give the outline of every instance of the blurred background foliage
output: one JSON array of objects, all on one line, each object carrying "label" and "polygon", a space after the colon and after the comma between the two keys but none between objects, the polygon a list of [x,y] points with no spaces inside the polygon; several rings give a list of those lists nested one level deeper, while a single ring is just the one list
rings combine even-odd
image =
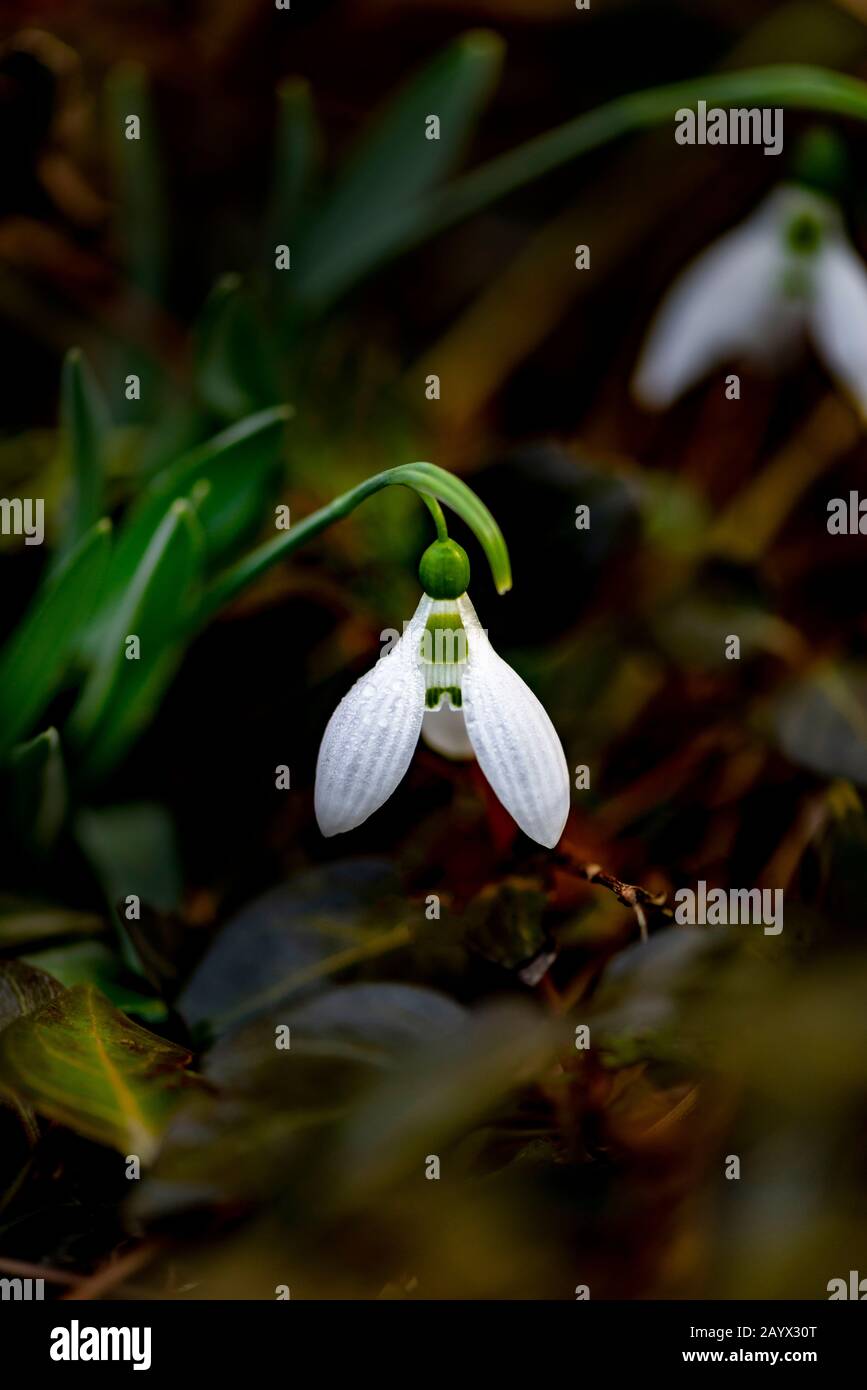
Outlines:
[{"label": "blurred background foliage", "polygon": [[[864,1264],[865,1234],[867,720],[863,537],[829,537],[825,504],[864,483],[863,426],[809,356],[778,378],[742,372],[742,400],[726,401],[721,371],[661,418],[632,405],[627,384],[648,319],[676,271],[786,174],[758,148],[676,148],[667,128],[606,148],[434,236],[435,190],[453,175],[616,95],[663,81],[775,62],[811,62],[867,78],[867,17],[859,3],[597,0],[588,14],[538,0],[321,0],[280,15],[251,0],[10,3],[0,59],[0,120],[8,162],[0,200],[0,494],[46,498],[46,547],[2,538],[0,936],[0,1260],[50,1265],[56,1291],[150,1297],[338,1297],[569,1298],[581,1283],[596,1297],[825,1297],[826,1282]],[[474,600],[495,644],[534,685],[560,731],[570,766],[590,765],[557,857],[523,841],[476,769],[420,751],[392,801],[344,845],[320,839],[311,812],[316,747],[332,707],[417,602],[415,567],[430,521],[403,489],[388,490],[203,623],[207,585],[272,530],[277,503],[298,519],[378,470],[424,457],[467,478],[503,526],[516,586],[499,599],[470,540]],[[675,928],[664,902],[695,880],[786,889],[785,930]],[[839,121],[851,165],[843,206],[856,247],[867,250],[864,126]],[[592,865],[647,889],[647,942],[630,902],[587,879]],[[431,196],[431,235],[406,236],[405,212]],[[443,139],[419,151],[428,112],[441,114]],[[803,111],[786,116],[786,147],[812,123]],[[150,659],[127,663],[122,638],[133,631]],[[128,1153],[147,1163],[140,1184],[124,1177]],[[575,271],[576,243],[592,245],[591,271]],[[277,243],[291,246],[292,271],[273,269]],[[741,661],[722,657],[729,632],[742,636]],[[276,765],[291,767],[292,792],[274,790]],[[141,116],[141,141],[123,139],[127,114]],[[742,1181],[724,1179],[728,1154],[741,1156]],[[427,1155],[441,1156],[441,1181],[425,1180]],[[575,1027],[586,1022],[593,1047],[576,1051]],[[591,506],[591,530],[575,530],[578,505]],[[129,893],[141,897],[140,920],[122,914]],[[428,894],[442,896],[440,921],[425,916]],[[291,1050],[274,1048],[279,1025],[291,1027]],[[443,397],[424,397],[434,371]]]}]

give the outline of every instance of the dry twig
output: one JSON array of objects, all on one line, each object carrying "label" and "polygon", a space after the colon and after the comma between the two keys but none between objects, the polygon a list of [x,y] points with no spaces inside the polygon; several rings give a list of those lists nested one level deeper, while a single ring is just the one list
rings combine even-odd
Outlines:
[{"label": "dry twig", "polygon": [[621,903],[633,910],[638,923],[642,941],[647,941],[649,932],[649,919],[656,917],[667,924],[673,920],[673,910],[666,905],[666,893],[655,894],[638,885],[629,884],[606,872],[597,864],[580,862],[567,850],[556,853],[555,861],[558,866],[587,881],[604,887],[611,891]]}]

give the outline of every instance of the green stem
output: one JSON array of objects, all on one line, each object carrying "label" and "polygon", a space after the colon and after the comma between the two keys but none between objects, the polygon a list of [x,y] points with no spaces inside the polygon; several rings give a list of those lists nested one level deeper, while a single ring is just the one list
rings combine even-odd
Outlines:
[{"label": "green stem", "polygon": [[214,581],[203,597],[197,619],[206,618],[237,596],[245,587],[318,534],[348,515],[362,502],[383,488],[394,485],[406,485],[421,497],[435,518],[439,539],[448,539],[446,523],[439,503],[444,502],[456,512],[475,534],[488,559],[497,589],[501,594],[511,587],[510,563],[505,541],[495,519],[481,501],[464,482],[435,465],[419,462],[389,469],[366,480],[292,527],[290,531],[281,533],[242,559]]},{"label": "green stem", "polygon": [[[621,136],[673,118],[677,110],[705,101],[709,106],[760,105],[810,109],[867,121],[867,86],[855,78],[804,65],[780,65],[698,78],[623,96],[535,138],[459,178],[435,198],[418,201],[399,213],[393,233],[404,249],[439,232],[558,167]],[[290,532],[274,538],[216,580],[203,599],[203,612],[209,614],[230,600],[268,568],[353,510],[361,501],[386,486],[403,482],[421,494],[425,489],[421,469],[429,476],[451,477],[428,463],[389,470],[368,480],[304,520]],[[500,530],[480,501],[458,479],[450,479],[450,488],[458,490],[465,509],[456,508],[475,531],[486,550],[498,589],[503,593],[511,584],[508,556]],[[454,499],[431,486],[431,492],[455,507]]]},{"label": "green stem", "polygon": [[257,579],[275,563],[286,557],[333,524],[345,517],[369,496],[387,486],[391,480],[386,472],[375,476],[347,492],[292,527],[290,531],[276,536],[238,562],[215,581],[207,591],[203,600],[204,611],[207,616],[232,600],[250,583]]},{"label": "green stem", "polygon": [[438,541],[449,541],[449,535],[445,517],[440,505],[434,497],[424,492],[419,492],[419,496],[428,508],[433,518],[436,528]]},{"label": "green stem", "polygon": [[454,180],[438,195],[403,210],[402,242],[405,249],[440,232],[555,169],[619,137],[673,119],[677,110],[705,101],[709,107],[751,105],[803,108],[867,120],[867,83],[821,68],[792,64],[706,76],[622,96],[534,138]]}]

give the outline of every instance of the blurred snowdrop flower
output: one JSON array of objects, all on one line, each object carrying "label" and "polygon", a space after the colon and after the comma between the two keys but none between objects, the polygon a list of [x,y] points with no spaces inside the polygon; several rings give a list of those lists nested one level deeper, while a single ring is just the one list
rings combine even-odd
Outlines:
[{"label": "blurred snowdrop flower", "polygon": [[777,187],[744,223],[717,241],[684,271],[666,295],[645,341],[633,381],[633,391],[639,401],[650,408],[664,409],[713,369],[738,357],[765,368],[782,368],[795,358],[803,338],[808,337],[828,370],[867,415],[867,271],[847,239],[839,209],[832,199],[794,182]]},{"label": "blurred snowdrop flower", "polygon": [[382,806],[404,777],[421,733],[432,748],[450,757],[475,757],[498,799],[528,836],[550,849],[559,842],[569,811],[570,787],[567,763],[557,734],[541,703],[516,673],[494,651],[468,597],[469,563],[464,550],[451,540],[439,540],[424,553],[419,572],[424,595],[398,643],[350,689],[330,719],[321,744],[316,770],[315,809],[319,828],[326,837],[354,829]]}]

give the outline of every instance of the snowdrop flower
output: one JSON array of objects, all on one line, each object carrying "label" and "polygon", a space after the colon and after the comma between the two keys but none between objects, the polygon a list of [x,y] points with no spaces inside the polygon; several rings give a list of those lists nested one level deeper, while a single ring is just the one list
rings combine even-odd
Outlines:
[{"label": "snowdrop flower", "polygon": [[322,834],[330,836],[358,827],[389,798],[405,775],[422,730],[431,746],[451,757],[474,755],[498,798],[527,836],[552,849],[560,839],[569,810],[570,782],[563,749],[549,717],[532,691],[493,649],[467,595],[469,564],[465,551],[452,540],[440,539],[425,551],[418,572],[425,593],[398,643],[350,689],[331,717],[322,741],[316,769],[315,812]]},{"label": "snowdrop flower", "polygon": [[783,367],[796,353],[801,338],[808,337],[830,373],[867,415],[867,272],[846,237],[839,209],[831,199],[794,182],[777,188],[744,223],[717,241],[686,269],[668,292],[646,339],[633,382],[633,391],[642,404],[657,409],[667,407],[713,368],[739,357],[763,367]]}]

